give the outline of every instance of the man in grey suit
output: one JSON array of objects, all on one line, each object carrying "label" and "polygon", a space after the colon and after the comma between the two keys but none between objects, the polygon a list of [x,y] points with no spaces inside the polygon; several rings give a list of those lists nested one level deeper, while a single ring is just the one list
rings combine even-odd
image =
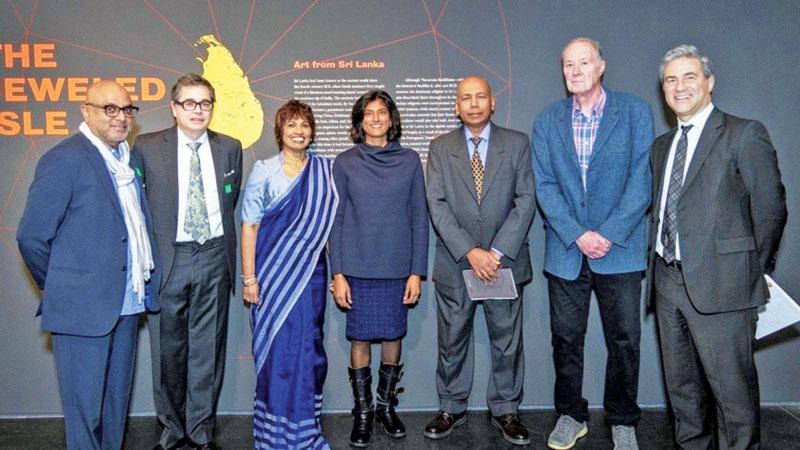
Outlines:
[{"label": "man in grey suit", "polygon": [[494,280],[500,267],[510,267],[518,287],[518,297],[513,300],[491,300],[482,302],[490,339],[492,366],[487,392],[487,400],[494,425],[502,430],[504,440],[517,445],[527,445],[530,441],[528,432],[516,414],[522,395],[524,364],[522,334],[522,285],[532,278],[527,234],[535,211],[534,185],[529,141],[524,134],[497,126],[490,121],[496,103],[487,80],[469,75],[457,86],[455,110],[464,126],[431,141],[427,164],[427,194],[431,219],[437,235],[436,253],[432,279],[435,284],[438,309],[438,346],[437,389],[440,400],[440,411],[425,427],[425,437],[438,440],[449,435],[454,427],[466,423],[466,410],[472,384],[474,361],[472,326],[477,302],[470,300],[462,275],[463,270],[472,269],[478,279],[488,282]]},{"label": "man in grey suit", "polygon": [[660,67],[662,86],[667,104],[677,117],[678,127],[657,138],[652,147],[651,163],[654,176],[653,212],[649,240],[651,248],[647,292],[649,306],[655,305],[667,392],[675,418],[675,439],[681,449],[754,449],[760,447],[758,379],[753,354],[758,307],[767,301],[768,292],[764,274],[773,270],[776,253],[786,219],[785,191],[781,182],[776,153],[765,128],[760,122],[734,117],[715,108],[711,96],[715,81],[710,61],[690,45],[682,45],[667,51]]},{"label": "man in grey suit", "polygon": [[164,427],[157,448],[174,448],[186,443],[205,448],[217,448],[213,441],[216,407],[223,375],[229,301],[236,271],[236,233],[233,213],[241,190],[242,148],[238,140],[208,130],[215,100],[214,88],[208,81],[196,74],[186,74],[172,88],[170,105],[177,126],[141,136],[136,141],[134,153],[141,154],[147,194],[154,220],[157,245],[165,268],[160,294],[164,303],[160,314],[151,316],[149,322],[156,411]]}]

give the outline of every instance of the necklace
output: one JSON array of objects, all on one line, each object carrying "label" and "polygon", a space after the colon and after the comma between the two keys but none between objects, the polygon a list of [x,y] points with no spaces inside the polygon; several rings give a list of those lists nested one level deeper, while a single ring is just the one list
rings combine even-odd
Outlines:
[{"label": "necklace", "polygon": [[284,158],[282,166],[285,174],[290,178],[296,177],[303,169],[308,159],[307,153],[304,151],[300,155],[288,152],[289,151],[284,150]]}]

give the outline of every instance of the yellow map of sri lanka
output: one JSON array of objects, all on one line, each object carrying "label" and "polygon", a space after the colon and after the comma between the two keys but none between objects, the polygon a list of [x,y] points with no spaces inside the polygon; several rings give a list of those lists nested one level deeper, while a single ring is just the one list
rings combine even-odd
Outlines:
[{"label": "yellow map of sri lanka", "polygon": [[264,122],[264,115],[261,103],[251,90],[247,77],[229,50],[212,35],[204,35],[198,39],[195,45],[206,44],[208,55],[207,59],[197,58],[203,64],[203,76],[214,86],[216,95],[216,102],[210,128],[216,131],[239,139],[245,149],[249,147],[259,140],[262,133]]}]

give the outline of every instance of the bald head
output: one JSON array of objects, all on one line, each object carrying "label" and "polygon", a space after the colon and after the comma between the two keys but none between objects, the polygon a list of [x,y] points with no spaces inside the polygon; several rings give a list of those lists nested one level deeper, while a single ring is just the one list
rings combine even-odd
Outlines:
[{"label": "bald head", "polygon": [[491,97],[491,87],[486,79],[482,77],[475,75],[470,75],[462,79],[457,86],[456,91],[457,96],[461,94],[462,89],[466,86],[481,86]]},{"label": "bald head", "polygon": [[[109,147],[116,148],[118,144],[126,139],[131,127],[133,118],[125,115],[121,109],[131,105],[131,100],[127,91],[119,84],[111,80],[101,80],[91,85],[87,92],[87,102],[81,106],[81,112],[85,121],[94,135]],[[106,114],[105,107],[112,105],[119,109],[116,115],[112,117]]]},{"label": "bald head", "polygon": [[88,101],[92,103],[101,102],[106,98],[106,96],[114,94],[122,96],[127,99],[128,104],[130,101],[129,95],[121,85],[112,80],[100,80],[88,87],[87,96]]},{"label": "bald head", "polygon": [[456,91],[456,99],[455,112],[467,128],[475,135],[479,135],[488,123],[495,108],[495,98],[493,97],[491,88],[488,82],[482,77],[472,75],[464,78],[458,85]]}]

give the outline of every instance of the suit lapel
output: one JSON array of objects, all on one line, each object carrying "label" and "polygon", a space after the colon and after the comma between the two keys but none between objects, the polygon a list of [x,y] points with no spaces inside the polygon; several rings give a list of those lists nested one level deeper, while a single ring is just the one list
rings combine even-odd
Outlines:
[{"label": "suit lapel", "polygon": [[723,124],[723,114],[715,108],[712,112],[707,121],[702,132],[688,169],[681,192],[682,196],[686,191],[687,188],[696,177],[705,160],[709,155],[721,133]]},{"label": "suit lapel", "polygon": [[474,184],[474,180],[471,168],[470,161],[467,156],[468,154],[464,127],[462,126],[454,136],[450,151],[451,165],[460,176],[473,198],[477,203],[477,195]]},{"label": "suit lapel", "polygon": [[158,153],[163,157],[164,171],[166,178],[166,183],[164,183],[168,188],[163,192],[159,192],[157,195],[165,197],[165,203],[173,206],[175,213],[171,215],[171,236],[175,236],[177,232],[177,226],[179,210],[179,201],[178,196],[179,188],[178,165],[178,150],[177,146],[178,140],[177,132],[177,127],[173,127],[165,132],[163,136],[163,142],[164,150]]},{"label": "suit lapel", "polygon": [[221,143],[217,134],[210,130],[207,130],[209,144],[214,165],[215,179],[217,190],[219,206],[221,211],[225,214],[224,207],[225,204],[224,199],[224,188],[223,184],[226,167],[225,163],[224,154],[221,148]]},{"label": "suit lapel", "polygon": [[612,133],[618,121],[618,108],[613,94],[606,90],[606,103],[600,123],[597,135],[593,146],[589,164],[591,168],[591,163],[603,149],[604,145]]},{"label": "suit lapel", "polygon": [[491,128],[490,137],[488,144],[485,166],[486,170],[485,171],[484,182],[482,190],[484,195],[488,192],[489,188],[497,173],[501,163],[505,150],[505,146],[502,139],[502,135],[494,125],[490,123]]},{"label": "suit lapel", "polygon": [[576,170],[580,173],[580,166],[575,146],[572,125],[572,97],[569,97],[562,102],[563,107],[559,117],[558,131],[562,141],[562,147],[568,152],[568,157],[573,163]]},{"label": "suit lapel", "polygon": [[656,214],[658,214],[658,210],[661,200],[662,190],[666,167],[666,163],[671,145],[677,131],[677,129],[673,129],[665,138],[661,140],[662,144],[655,148],[653,154],[653,172],[655,196],[654,208],[656,208]]},{"label": "suit lapel", "polygon": [[112,181],[112,177],[109,172],[104,160],[98,149],[86,137],[81,134],[83,144],[83,148],[89,161],[90,165],[96,173],[102,189],[115,206],[115,210],[120,218],[124,220],[123,214],[116,189]]}]

